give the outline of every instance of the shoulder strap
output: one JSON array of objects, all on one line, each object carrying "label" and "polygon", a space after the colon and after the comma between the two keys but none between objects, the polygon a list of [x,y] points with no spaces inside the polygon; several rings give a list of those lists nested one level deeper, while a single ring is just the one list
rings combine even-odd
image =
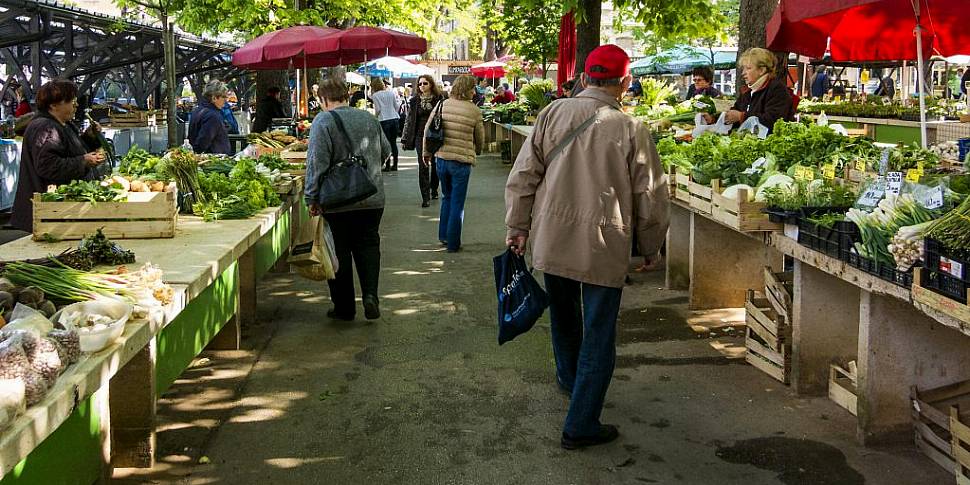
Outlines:
[{"label": "shoulder strap", "polygon": [[335,110],[330,111],[330,113],[333,118],[336,125],[338,129],[341,133],[344,141],[345,146],[347,150],[350,155],[354,155],[354,151],[348,134],[340,117]]},{"label": "shoulder strap", "polygon": [[569,133],[546,157],[546,162],[547,164],[551,162],[577,137],[589,128],[596,120],[601,110],[605,108],[613,108],[611,107],[600,107],[586,120],[580,125]]}]

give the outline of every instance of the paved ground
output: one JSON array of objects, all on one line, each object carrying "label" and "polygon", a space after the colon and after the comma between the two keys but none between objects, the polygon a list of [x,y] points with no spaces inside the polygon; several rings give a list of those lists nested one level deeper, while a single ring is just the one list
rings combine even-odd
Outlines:
[{"label": "paved ground", "polygon": [[894,449],[864,449],[855,443],[855,418],[823,397],[803,399],[742,361],[729,360],[711,349],[711,341],[738,344],[730,335],[698,336],[686,326],[686,294],[662,289],[662,273],[636,274],[624,293],[618,366],[603,421],[619,425],[622,435],[616,444],[570,453],[557,446],[568,399],[555,388],[547,319],[515,342],[497,346],[490,257],[502,251],[503,188],[507,170],[493,157],[483,157],[473,172],[466,213],[463,252],[449,255],[436,246],[437,205],[421,210],[413,152],[398,173],[385,178],[389,202],[382,227],[384,250],[381,289],[384,318],[375,322],[331,322],[323,315],[329,306],[326,286],[289,275],[270,275],[259,288],[261,324],[247,331],[244,351],[205,354],[160,401],[159,464],[153,470],[118,470],[120,483],[261,484],[781,484],[793,485],[916,484],[950,483],[953,478],[907,445]]}]

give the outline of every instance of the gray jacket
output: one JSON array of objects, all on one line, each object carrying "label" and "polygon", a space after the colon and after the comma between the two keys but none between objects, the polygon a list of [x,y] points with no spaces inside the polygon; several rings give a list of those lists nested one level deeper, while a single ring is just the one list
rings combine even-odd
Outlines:
[{"label": "gray jacket", "polygon": [[[368,173],[378,189],[377,193],[369,198],[351,205],[334,209],[324,208],[325,212],[335,213],[366,209],[383,208],[385,199],[381,170],[384,161],[390,156],[391,150],[390,142],[386,138],[377,119],[368,112],[350,107],[341,107],[334,110],[338,113],[350,138],[351,149],[366,160]],[[336,125],[332,113],[324,111],[316,115],[311,126],[308,147],[305,198],[307,204],[317,203],[319,199],[319,190],[323,176],[333,163],[350,158],[344,137]]]}]

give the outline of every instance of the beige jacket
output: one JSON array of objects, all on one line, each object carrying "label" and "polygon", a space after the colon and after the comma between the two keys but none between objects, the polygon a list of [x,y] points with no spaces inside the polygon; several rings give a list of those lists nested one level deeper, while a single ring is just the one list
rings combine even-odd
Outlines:
[{"label": "beige jacket", "polygon": [[[435,157],[475,165],[476,156],[482,152],[484,144],[484,129],[483,120],[480,109],[469,101],[453,99],[447,99],[443,101],[442,116],[445,139],[443,146],[436,152]],[[425,128],[425,133],[434,120],[434,111]],[[426,149],[422,153],[428,153]]]},{"label": "beige jacket", "polygon": [[[668,220],[668,195],[667,180],[648,129],[643,123],[623,113],[617,100],[602,90],[588,88],[575,98],[555,101],[539,115],[536,126],[519,153],[506,185],[507,224],[509,236],[528,235],[532,244],[534,266],[544,272],[590,284],[619,288],[623,286],[630,262],[632,233],[636,230],[641,253],[647,255],[657,254],[665,238]],[[571,132],[596,113],[597,121],[578,136],[552,161],[545,157]]]}]

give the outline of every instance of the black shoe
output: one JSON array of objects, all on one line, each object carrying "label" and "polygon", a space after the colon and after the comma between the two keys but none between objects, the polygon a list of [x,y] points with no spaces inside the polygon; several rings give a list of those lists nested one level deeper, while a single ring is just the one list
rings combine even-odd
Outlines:
[{"label": "black shoe", "polygon": [[562,448],[568,450],[572,450],[609,443],[617,439],[619,435],[617,427],[612,425],[601,425],[598,433],[593,436],[572,438],[565,433],[562,434],[561,443]]},{"label": "black shoe", "polygon": [[421,205],[422,208],[426,208],[430,207],[430,203],[429,200],[423,200],[423,201]]},{"label": "black shoe", "polygon": [[365,316],[368,320],[372,320],[380,318],[381,314],[380,312],[378,300],[375,295],[365,295],[363,298],[363,304],[365,312]]},{"label": "black shoe", "polygon": [[394,166],[389,170],[394,171],[398,171],[398,166],[396,165]]},{"label": "black shoe", "polygon": [[461,251],[463,249],[460,247],[456,249],[447,249],[447,253],[457,253]]},{"label": "black shoe", "polygon": [[338,320],[349,321],[354,321],[354,315],[341,315],[337,313],[336,309],[331,309],[326,314],[329,318]]},{"label": "black shoe", "polygon": [[447,241],[441,240],[439,240],[439,242],[442,247],[446,247],[447,245]]},{"label": "black shoe", "polygon": [[432,193],[431,198],[435,200],[439,198],[437,193]]}]

